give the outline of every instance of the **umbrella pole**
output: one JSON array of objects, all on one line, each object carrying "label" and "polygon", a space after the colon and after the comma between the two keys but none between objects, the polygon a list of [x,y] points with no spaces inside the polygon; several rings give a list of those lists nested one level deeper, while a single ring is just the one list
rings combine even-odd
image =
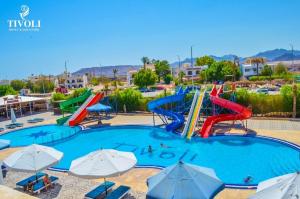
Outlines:
[{"label": "umbrella pole", "polygon": [[105,191],[106,195],[106,197],[108,193],[106,183],[106,178],[104,178]]}]

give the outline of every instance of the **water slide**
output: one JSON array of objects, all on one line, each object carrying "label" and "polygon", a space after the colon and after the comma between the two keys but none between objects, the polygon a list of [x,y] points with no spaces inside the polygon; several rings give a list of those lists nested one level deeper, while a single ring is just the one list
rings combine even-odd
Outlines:
[{"label": "water slide", "polygon": [[91,95],[81,106],[71,117],[67,120],[66,125],[73,126],[77,125],[81,122],[83,121],[86,116],[88,112],[86,108],[93,105],[97,103],[104,97],[104,93],[98,93],[95,95]]},{"label": "water slide", "polygon": [[172,121],[171,123],[166,125],[166,130],[169,131],[174,131],[182,126],[183,126],[185,119],[183,114],[177,113],[170,110],[166,110],[162,108],[162,106],[168,104],[172,103],[183,102],[185,95],[192,89],[189,87],[187,87],[184,91],[181,87],[179,90],[176,94],[169,96],[157,99],[152,101],[148,103],[148,108],[150,111],[160,115],[162,115],[172,119]]},{"label": "water slide", "polygon": [[201,108],[204,96],[205,96],[205,91],[201,93],[197,90],[194,95],[193,101],[189,112],[187,121],[183,131],[182,136],[185,136],[186,134],[187,139],[191,139],[192,134],[193,135],[196,125],[197,124]]},{"label": "water slide", "polygon": [[[86,91],[79,96],[62,102],[59,105],[61,110],[63,114],[66,113],[73,113],[80,107],[79,105],[85,102],[92,94],[92,89],[91,91],[90,89]],[[65,123],[70,117],[71,116],[67,116],[57,119],[57,124],[61,125]]]},{"label": "water slide", "polygon": [[249,119],[252,115],[252,111],[243,106],[225,99],[219,98],[219,94],[221,89],[223,89],[222,87],[218,92],[215,85],[210,94],[210,99],[212,103],[224,108],[225,108],[234,112],[233,114],[222,114],[208,117],[205,121],[203,125],[201,130],[199,132],[202,137],[206,138],[210,135],[211,131],[212,128],[214,124],[224,121],[229,121],[242,120]]}]

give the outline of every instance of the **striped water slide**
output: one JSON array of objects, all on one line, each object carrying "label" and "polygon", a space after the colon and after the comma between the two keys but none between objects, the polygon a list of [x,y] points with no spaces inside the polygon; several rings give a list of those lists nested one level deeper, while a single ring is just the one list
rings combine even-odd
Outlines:
[{"label": "striped water slide", "polygon": [[192,136],[194,132],[196,125],[198,121],[201,108],[205,92],[200,93],[200,91],[196,91],[194,95],[193,101],[191,106],[187,121],[182,134],[184,137],[186,134],[187,139],[191,139]]}]

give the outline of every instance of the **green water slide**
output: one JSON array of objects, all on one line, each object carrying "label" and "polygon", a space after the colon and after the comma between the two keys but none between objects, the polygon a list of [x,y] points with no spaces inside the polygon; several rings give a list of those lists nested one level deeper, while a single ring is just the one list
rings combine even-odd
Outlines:
[{"label": "green water slide", "polygon": [[92,95],[92,90],[89,89],[79,96],[62,102],[59,105],[61,111],[63,115],[63,117],[56,120],[57,122],[57,124],[61,125],[65,123],[69,118],[72,115],[64,116],[65,113],[71,113],[71,114],[75,112],[80,106],[82,104]]}]

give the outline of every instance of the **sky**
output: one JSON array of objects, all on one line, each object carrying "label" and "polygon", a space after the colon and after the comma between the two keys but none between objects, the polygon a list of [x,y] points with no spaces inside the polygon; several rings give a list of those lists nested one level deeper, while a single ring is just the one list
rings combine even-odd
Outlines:
[{"label": "sky", "polygon": [[[262,51],[278,48],[290,48],[291,42],[295,49],[300,49],[300,0],[294,0],[39,0],[0,0],[0,79],[10,79],[25,78],[32,74],[58,74],[64,71],[64,62],[67,61],[68,70],[73,72],[84,67],[131,64],[141,64],[141,57],[145,56],[157,59],[165,59],[171,62],[177,61],[177,55],[183,59],[190,56],[189,47],[193,44],[194,56],[234,54],[241,56],[250,56]],[[30,12],[26,19],[42,21],[40,31],[32,32],[9,31],[8,20],[13,19],[20,20],[20,9],[22,5],[26,5],[30,8]]]}]

